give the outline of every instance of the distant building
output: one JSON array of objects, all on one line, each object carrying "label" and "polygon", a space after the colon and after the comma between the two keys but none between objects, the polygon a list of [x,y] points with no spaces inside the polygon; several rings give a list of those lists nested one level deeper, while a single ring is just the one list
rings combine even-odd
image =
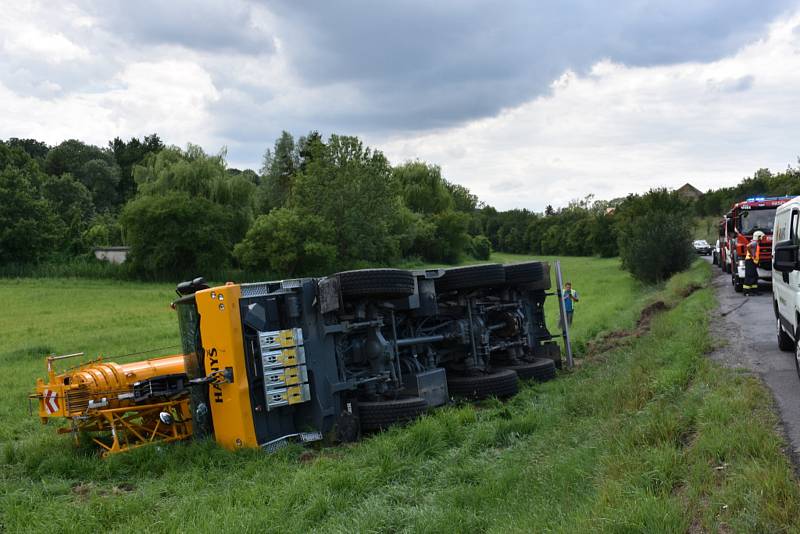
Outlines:
[{"label": "distant building", "polygon": [[120,264],[126,261],[130,247],[122,246],[113,246],[111,247],[98,247],[93,250],[95,256],[98,260],[107,261],[111,263]]},{"label": "distant building", "polygon": [[675,191],[684,198],[688,200],[696,200],[704,194],[702,192],[690,184],[687,183]]}]

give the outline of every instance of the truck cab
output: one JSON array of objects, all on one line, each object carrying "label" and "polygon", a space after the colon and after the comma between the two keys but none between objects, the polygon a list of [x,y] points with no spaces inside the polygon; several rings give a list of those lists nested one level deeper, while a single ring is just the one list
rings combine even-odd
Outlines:
[{"label": "truck cab", "polygon": [[757,266],[759,280],[769,284],[772,280],[772,237],[775,218],[778,207],[789,201],[792,197],[752,197],[735,204],[726,216],[726,233],[728,264],[732,285],[737,292],[741,292],[743,287],[746,252],[746,248],[755,231],[762,231],[766,236],[759,242],[759,252],[760,260]]}]

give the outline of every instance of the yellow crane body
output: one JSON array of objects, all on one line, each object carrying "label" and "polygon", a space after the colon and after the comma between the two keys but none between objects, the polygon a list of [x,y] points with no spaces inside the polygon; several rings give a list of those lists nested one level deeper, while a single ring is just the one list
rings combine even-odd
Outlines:
[{"label": "yellow crane body", "polygon": [[119,452],[157,441],[175,441],[191,436],[192,426],[188,398],[183,389],[181,376],[185,376],[184,355],[175,355],[122,364],[106,362],[99,358],[59,373],[55,369],[55,362],[67,358],[81,357],[82,353],[63,356],[49,356],[47,360],[48,380],[37,379],[36,392],[30,396],[38,401],[38,414],[44,424],[52,418],[64,418],[70,421],[70,427],[59,429],[59,432],[72,432],[77,440],[81,433],[89,433],[94,441],[104,449],[104,454]]}]

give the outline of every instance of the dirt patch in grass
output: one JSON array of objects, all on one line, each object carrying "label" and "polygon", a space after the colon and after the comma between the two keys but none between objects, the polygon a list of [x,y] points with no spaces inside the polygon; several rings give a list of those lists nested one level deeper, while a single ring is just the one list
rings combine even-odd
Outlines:
[{"label": "dirt patch in grass", "polygon": [[90,482],[81,482],[73,485],[71,489],[72,493],[81,500],[88,500],[92,495],[109,496],[117,496],[129,494],[136,489],[134,485],[130,483],[124,482],[115,485],[110,488],[102,488]]},{"label": "dirt patch in grass", "polygon": [[[592,358],[619,347],[633,339],[643,336],[649,332],[651,323],[654,317],[673,308],[678,303],[672,303],[659,299],[644,307],[641,311],[634,330],[616,330],[605,334],[587,344],[587,357]],[[681,300],[704,288],[702,284],[692,282],[676,291]]]},{"label": "dirt patch in grass", "polygon": [[672,306],[668,306],[663,300],[657,300],[647,306],[643,309],[637,322],[636,329],[633,334],[639,336],[649,331],[650,325],[654,316],[660,313],[668,310]]},{"label": "dirt patch in grass", "polygon": [[680,289],[678,293],[681,297],[687,297],[703,287],[702,285],[693,282],[688,285]]},{"label": "dirt patch in grass", "polygon": [[81,498],[86,499],[90,495],[93,490],[93,485],[90,483],[79,483],[72,486],[72,493]]},{"label": "dirt patch in grass", "polygon": [[316,452],[309,450],[301,452],[297,459],[301,463],[309,463],[313,462],[317,459],[318,455]]},{"label": "dirt patch in grass", "polygon": [[[642,311],[633,330],[616,330],[605,334],[587,344],[587,358],[597,357],[606,352],[619,347],[624,344],[649,332],[651,323],[655,316],[674,307],[661,300],[657,300],[646,306]],[[699,288],[698,286],[686,295],[691,294]]]}]

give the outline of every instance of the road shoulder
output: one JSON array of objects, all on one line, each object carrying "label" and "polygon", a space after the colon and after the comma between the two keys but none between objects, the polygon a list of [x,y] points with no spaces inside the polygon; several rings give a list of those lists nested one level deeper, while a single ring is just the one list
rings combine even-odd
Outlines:
[{"label": "road shoulder", "polygon": [[796,473],[800,476],[800,380],[797,374],[792,354],[780,351],[777,345],[770,288],[763,288],[760,296],[746,297],[732,289],[728,275],[714,267],[712,283],[718,303],[709,325],[715,348],[708,356],[713,360],[727,367],[752,373],[760,379],[772,396],[774,409],[780,420],[778,431],[784,436],[788,445],[786,452],[791,460]]}]

